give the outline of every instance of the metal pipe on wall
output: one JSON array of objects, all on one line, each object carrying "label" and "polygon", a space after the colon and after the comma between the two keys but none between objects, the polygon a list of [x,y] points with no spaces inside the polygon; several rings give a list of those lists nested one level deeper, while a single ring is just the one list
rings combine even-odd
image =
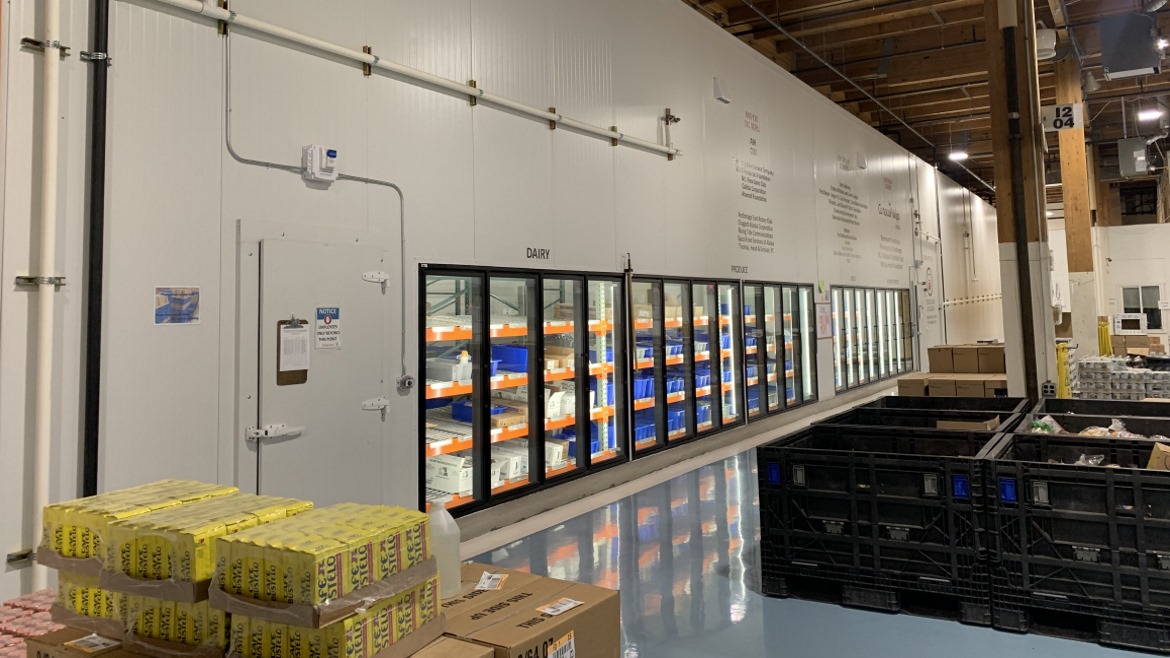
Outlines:
[{"label": "metal pipe on wall", "polygon": [[[37,265],[40,274],[35,278],[37,290],[37,344],[35,356],[33,479],[33,493],[31,513],[35,541],[41,537],[41,510],[50,503],[53,400],[53,375],[55,367],[55,296],[60,282],[56,274],[59,122],[61,45],[60,40],[60,0],[42,0],[44,64],[42,82],[42,131],[40,147],[40,214],[38,223],[39,257]],[[32,589],[45,589],[48,579],[47,569],[39,564],[32,568]]]},{"label": "metal pipe on wall", "polygon": [[196,0],[154,0],[156,2],[202,15],[235,26],[304,46],[369,66],[371,70],[380,70],[419,85],[433,87],[455,95],[473,98],[482,103],[514,112],[546,123],[552,121],[574,130],[630,146],[672,157],[682,156],[681,150],[630,136],[615,130],[582,122],[563,115],[520,103],[467,84],[457,82],[383,59],[377,56],[354,50],[227,10],[210,3]]}]

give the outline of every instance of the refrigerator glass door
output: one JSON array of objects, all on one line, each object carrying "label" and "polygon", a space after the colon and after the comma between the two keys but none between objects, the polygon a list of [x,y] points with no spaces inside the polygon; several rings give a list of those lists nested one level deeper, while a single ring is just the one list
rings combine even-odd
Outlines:
[{"label": "refrigerator glass door", "polygon": [[800,365],[800,374],[797,378],[798,384],[801,388],[801,402],[807,403],[818,399],[818,383],[815,351],[817,343],[817,339],[815,327],[815,317],[816,307],[812,288],[807,286],[799,288],[800,298],[799,321],[794,343],[798,346],[797,361]]},{"label": "refrigerator glass door", "polygon": [[767,408],[769,413],[781,411],[785,406],[783,392],[787,383],[784,364],[787,357],[785,347],[787,329],[783,306],[780,298],[781,290],[780,286],[764,286],[763,291],[764,323],[760,349],[763,358],[761,363],[762,371],[766,378],[765,392],[767,396]]},{"label": "refrigerator glass door", "polygon": [[[719,329],[721,362],[722,418],[724,424],[733,424],[742,420],[744,411],[742,398],[744,370],[741,363],[743,352],[741,342],[743,334],[740,324],[741,318],[739,291],[738,286],[731,284],[720,284],[718,288],[719,296]],[[747,374],[754,374],[756,369],[752,368]]]},{"label": "refrigerator glass door", "polygon": [[[626,374],[623,368],[617,368],[623,348],[624,335],[621,321],[623,304],[622,296],[623,286],[619,279],[589,279],[587,288],[588,302],[588,328],[586,333],[589,369],[587,374],[588,384],[580,389],[589,391],[588,395],[577,396],[578,416],[587,416],[588,424],[578,423],[578,433],[569,446],[574,458],[579,454],[589,454],[591,465],[610,462],[625,457],[627,447],[625,418],[626,408]],[[580,445],[584,445],[584,436],[589,436],[589,450],[578,450],[577,437],[581,437]]]},{"label": "refrigerator glass door", "polygon": [[665,388],[665,352],[663,322],[662,284],[658,281],[635,280],[632,285],[634,328],[634,352],[631,384],[633,393],[634,443],[635,452],[642,452],[663,445],[665,440],[664,423],[659,421],[665,418],[664,408]]},{"label": "refrigerator glass door", "polygon": [[[425,490],[425,500],[429,502],[449,499],[448,508],[454,509],[483,499],[484,488],[476,488],[475,453],[483,438],[481,400],[485,399],[482,383],[487,378],[476,378],[475,363],[484,353],[484,329],[481,318],[483,281],[478,275],[430,274],[424,278],[424,376],[423,447]],[[514,417],[516,427],[510,432],[521,437],[527,435],[527,416],[519,414]]]},{"label": "refrigerator glass door", "polygon": [[[746,383],[746,393],[747,411],[749,418],[760,416],[763,412],[761,399],[763,388],[762,384],[766,385],[766,377],[761,377],[760,356],[759,346],[763,343],[762,334],[763,315],[759,307],[762,293],[760,285],[744,285],[744,312],[743,317],[745,352],[745,363],[747,371]],[[762,395],[766,400],[766,392]]]},{"label": "refrigerator glass door", "polygon": [[844,313],[841,288],[832,288],[831,293],[831,306],[833,343],[834,387],[837,392],[847,389],[847,380],[845,372],[845,367],[846,358],[843,352],[845,342]]},{"label": "refrigerator glass door", "polygon": [[[494,372],[489,378],[490,393],[488,414],[493,426],[490,432],[490,450],[481,457],[478,453],[476,467],[487,480],[493,497],[534,483],[543,459],[538,453],[539,443],[530,447],[530,441],[537,440],[540,433],[531,430],[542,427],[549,410],[541,411],[549,401],[541,385],[542,355],[537,353],[538,344],[536,328],[540,301],[535,277],[509,276],[491,276],[488,285],[488,327],[491,365]],[[523,430],[512,419],[526,418],[527,427]],[[497,419],[503,414],[508,420]]]},{"label": "refrigerator glass door", "polygon": [[871,381],[869,367],[869,352],[870,344],[867,338],[867,333],[869,324],[865,306],[865,295],[863,289],[853,289],[855,318],[855,341],[857,346],[856,359],[856,366],[858,374],[858,384],[863,385]]},{"label": "refrigerator glass door", "polygon": [[690,288],[688,284],[667,281],[663,285],[664,320],[665,334],[665,411],[668,441],[678,441],[694,436],[693,410],[694,398],[689,389],[694,376],[692,359],[694,326],[691,319]]},{"label": "refrigerator glass door", "polygon": [[718,410],[719,369],[716,365],[719,353],[718,306],[717,290],[715,284],[695,283],[691,285],[692,295],[694,370],[693,385],[695,404],[695,426],[698,434],[714,431],[721,425]]},{"label": "refrigerator glass door", "polygon": [[578,414],[577,394],[585,374],[578,367],[581,362],[582,344],[586,329],[581,317],[584,306],[584,282],[581,278],[549,277],[543,279],[543,311],[544,351],[541,365],[544,397],[543,447],[546,479],[561,476],[585,467],[587,463],[582,452],[569,450],[584,423]]}]

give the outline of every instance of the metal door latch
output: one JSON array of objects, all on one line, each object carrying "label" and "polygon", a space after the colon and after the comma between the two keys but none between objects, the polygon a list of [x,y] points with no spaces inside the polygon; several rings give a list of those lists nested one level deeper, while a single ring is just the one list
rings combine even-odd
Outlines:
[{"label": "metal door latch", "polygon": [[375,398],[366,400],[362,403],[362,409],[369,411],[380,411],[382,416],[382,420],[385,420],[387,411],[390,401],[387,395]]},{"label": "metal door latch", "polygon": [[252,427],[247,428],[245,435],[246,440],[250,443],[256,443],[267,439],[292,437],[303,434],[305,427],[290,427],[283,424],[270,424],[262,428]]}]

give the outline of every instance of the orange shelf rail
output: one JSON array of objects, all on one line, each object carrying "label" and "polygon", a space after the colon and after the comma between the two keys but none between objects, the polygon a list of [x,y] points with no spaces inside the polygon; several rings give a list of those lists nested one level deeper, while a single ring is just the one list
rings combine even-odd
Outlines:
[{"label": "orange shelf rail", "polygon": [[472,393],[473,387],[471,383],[465,384],[457,382],[445,382],[438,384],[428,384],[426,388],[426,399],[438,399],[458,396]]},{"label": "orange shelf rail", "polygon": [[655,406],[655,398],[645,398],[647,399],[638,400],[634,402],[634,410],[639,411],[652,408]]},{"label": "orange shelf rail", "polygon": [[575,416],[570,415],[563,418],[554,420],[546,420],[545,425],[546,432],[573,426],[576,422]]},{"label": "orange shelf rail", "polygon": [[558,381],[572,379],[575,375],[575,370],[568,368],[563,368],[555,370],[548,370],[544,371],[544,381],[547,382]]},{"label": "orange shelf rail", "polygon": [[524,337],[528,335],[528,327],[525,325],[505,325],[492,325],[489,332],[490,338],[507,338]]},{"label": "orange shelf rail", "polygon": [[440,327],[426,328],[425,337],[426,342],[438,342],[468,340],[472,339],[472,328],[459,326],[457,327]]},{"label": "orange shelf rail", "polygon": [[527,374],[520,373],[515,375],[498,375],[492,378],[490,386],[491,390],[499,390],[528,385],[528,378]]},{"label": "orange shelf rail", "polygon": [[672,404],[680,402],[685,401],[686,397],[686,392],[675,392],[677,393],[668,394],[666,398],[667,404]]}]

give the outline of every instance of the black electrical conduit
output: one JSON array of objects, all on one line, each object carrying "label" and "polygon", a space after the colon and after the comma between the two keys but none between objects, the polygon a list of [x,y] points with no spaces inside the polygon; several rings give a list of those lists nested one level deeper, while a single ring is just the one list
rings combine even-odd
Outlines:
[{"label": "black electrical conduit", "polygon": [[[750,0],[741,0],[743,4],[751,9],[786,38],[805,51],[829,70],[860,92],[868,99],[900,123],[913,134],[934,150],[937,146],[862,87],[800,40],[791,35],[785,28],[764,13]],[[955,164],[966,172],[976,181],[994,193],[995,187],[981,178],[964,165],[956,162]]]},{"label": "black electrical conduit", "polygon": [[81,493],[84,497],[97,494],[100,432],[105,218],[106,157],[109,53],[109,24],[110,0],[93,0],[92,39],[89,60],[92,66],[89,141],[88,223],[86,234],[86,323],[84,341],[85,366],[82,429]]},{"label": "black electrical conduit", "polygon": [[1006,93],[1010,147],[1009,152],[1011,175],[1012,211],[1014,224],[1019,303],[1021,315],[1026,396],[1030,399],[1040,399],[1037,377],[1037,358],[1032,291],[1023,166],[1022,122],[1021,118],[1017,63],[1016,27],[1002,27],[1004,56],[1006,73]]}]

